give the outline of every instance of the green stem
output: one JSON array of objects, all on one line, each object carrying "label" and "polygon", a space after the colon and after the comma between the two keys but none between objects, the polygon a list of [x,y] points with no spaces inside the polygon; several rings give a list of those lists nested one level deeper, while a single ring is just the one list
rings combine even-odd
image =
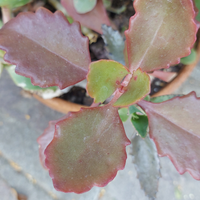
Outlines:
[{"label": "green stem", "polygon": [[48,0],[49,3],[57,10],[58,10],[62,11],[65,16],[69,16],[69,15],[63,6],[56,0]]}]

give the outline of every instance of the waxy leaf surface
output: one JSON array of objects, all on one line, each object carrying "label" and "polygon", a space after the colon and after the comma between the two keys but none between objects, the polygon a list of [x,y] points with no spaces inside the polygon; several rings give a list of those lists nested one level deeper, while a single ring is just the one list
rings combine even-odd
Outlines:
[{"label": "waxy leaf surface", "polygon": [[150,80],[148,75],[144,72],[143,72],[139,69],[134,72],[132,77],[127,87],[123,89],[125,90],[125,91],[117,101],[113,104],[114,106],[123,107],[128,106],[135,103],[149,94],[150,90]]},{"label": "waxy leaf surface", "polygon": [[90,12],[83,14],[78,14],[74,7],[73,0],[61,0],[62,5],[64,6],[70,16],[75,20],[81,23],[81,25],[83,25],[87,27],[100,33],[101,35],[102,31],[101,28],[102,24],[110,25],[109,19],[108,19],[106,11],[103,4],[102,0],[98,0],[96,6]]},{"label": "waxy leaf surface", "polygon": [[143,139],[139,136],[135,136],[132,140],[132,148],[133,162],[135,166],[137,172],[137,176],[140,182],[140,184],[145,193],[149,198],[151,200],[155,199],[156,194],[158,189],[158,184],[160,176],[160,165],[157,153],[153,141],[147,137]]},{"label": "waxy leaf surface", "polygon": [[42,87],[32,85],[31,82],[30,78],[25,77],[17,74],[15,72],[15,67],[17,66],[12,65],[11,66],[7,66],[6,69],[14,82],[16,85],[24,89],[24,90],[35,91],[41,90],[43,91],[48,90],[52,90],[52,92],[57,90],[58,88],[56,86],[45,88],[40,88]]},{"label": "waxy leaf surface", "polygon": [[82,14],[86,13],[90,11],[96,6],[97,0],[73,0],[74,6],[74,7],[78,13]]},{"label": "waxy leaf surface", "polygon": [[129,73],[128,69],[121,64],[117,62],[109,60],[101,60],[99,61],[90,63],[89,72],[87,76],[88,83],[87,84],[87,91],[92,98],[94,98],[95,103],[104,102],[107,98],[111,96],[117,88],[121,87],[120,83],[121,83],[123,78]]},{"label": "waxy leaf surface", "polygon": [[200,7],[200,1],[198,0],[193,0],[193,2],[194,2],[197,9],[198,9],[198,13],[196,17],[196,20],[200,21],[200,11],[199,13]]},{"label": "waxy leaf surface", "polygon": [[194,21],[195,13],[193,8],[193,4],[191,0],[168,0],[164,1],[156,0],[149,1],[143,0],[135,0],[134,3],[136,14],[130,19],[129,28],[125,33],[127,40],[127,45],[128,57],[131,69],[131,71],[140,67],[144,71],[152,71],[156,69],[169,67],[172,64],[176,64],[180,62],[180,58],[186,56],[190,54],[190,49],[195,41],[197,28]]},{"label": "waxy leaf surface", "polygon": [[139,115],[135,113],[134,113],[131,118],[131,121],[137,132],[142,138],[145,138],[147,136],[148,120],[147,116],[145,115]]},{"label": "waxy leaf surface", "polygon": [[6,23],[0,31],[0,48],[7,52],[4,57],[6,61],[17,65],[16,69],[16,73],[31,78],[32,83],[41,87],[57,86],[61,89],[74,84],[86,78],[86,76],[90,62],[89,45],[88,38],[81,36],[80,27],[78,23],[69,24],[64,15],[59,11],[52,13],[46,9],[40,7],[35,14],[29,12],[20,14],[15,18]]},{"label": "waxy leaf surface", "polygon": [[121,122],[126,122],[128,120],[129,116],[129,112],[128,108],[122,108],[118,110],[119,115],[121,120],[123,121]]},{"label": "waxy leaf surface", "polygon": [[138,113],[142,115],[145,113],[143,113],[141,108],[135,104],[136,105],[133,105],[129,106],[129,113],[132,114],[138,114]]},{"label": "waxy leaf surface", "polygon": [[60,120],[64,120],[68,118],[69,117],[69,113],[61,119],[52,121],[49,122],[49,126],[44,130],[43,134],[39,137],[38,137],[37,141],[39,145],[39,155],[42,166],[46,169],[48,168],[45,165],[45,160],[46,156],[45,156],[44,152],[47,147],[53,139],[54,137],[55,127],[56,123],[60,121]]},{"label": "waxy leaf surface", "polygon": [[107,106],[83,109],[76,113],[71,113],[68,118],[60,121],[55,124],[55,130],[53,139],[44,152],[46,156],[45,165],[49,169],[49,173],[53,180],[54,187],[59,191],[80,193],[88,191],[94,186],[104,186],[116,176],[117,171],[123,169],[125,164],[126,158],[127,157],[125,148],[130,142],[125,134],[123,126],[118,114],[118,109],[113,107],[110,105],[105,105]]},{"label": "waxy leaf surface", "polygon": [[102,29],[103,33],[102,37],[106,46],[106,50],[107,49],[109,54],[108,55],[109,59],[111,59],[121,63],[121,64],[125,65],[124,54],[123,56],[124,48],[125,44],[124,39],[117,30],[113,30],[112,27],[107,26],[104,24],[103,26],[102,24]]},{"label": "waxy leaf surface", "polygon": [[6,7],[13,8],[22,6],[30,2],[32,0],[0,0],[0,7],[4,7],[5,6]]},{"label": "waxy leaf surface", "polygon": [[175,94],[171,94],[173,95],[166,95],[155,97],[150,98],[150,100],[148,101],[155,103],[160,103],[166,101],[175,97],[182,96],[184,95]]},{"label": "waxy leaf surface", "polygon": [[192,48],[190,55],[189,55],[185,57],[181,58],[180,62],[183,64],[187,65],[192,63],[195,62],[197,55],[196,51],[193,49]]},{"label": "waxy leaf surface", "polygon": [[155,104],[150,102],[141,101],[137,104],[144,109],[147,114],[149,121],[150,136],[154,141],[156,145],[158,152],[159,156],[168,156],[173,163],[179,173],[182,174],[188,171],[195,179],[200,180],[200,121],[200,99],[196,97],[195,91],[185,96],[180,97],[176,97],[167,101],[160,103]]}]

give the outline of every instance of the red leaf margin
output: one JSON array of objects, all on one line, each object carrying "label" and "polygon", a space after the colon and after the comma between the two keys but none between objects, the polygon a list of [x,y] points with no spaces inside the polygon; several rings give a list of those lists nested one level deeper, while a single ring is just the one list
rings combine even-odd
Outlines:
[{"label": "red leaf margin", "polygon": [[[57,86],[61,89],[63,89],[67,87],[75,84],[85,79],[87,74],[89,65],[91,61],[89,50],[89,41],[88,37],[84,36],[83,35],[81,31],[81,27],[79,22],[75,22],[72,24],[69,23],[67,19],[61,11],[57,11],[53,13],[47,9],[42,7],[41,7],[37,9],[35,13],[31,12],[27,12],[19,13],[16,17],[12,19],[7,23],[3,26],[2,30],[3,30],[5,26],[8,30],[11,23],[11,26],[16,23],[21,19],[19,18],[24,18],[30,20],[30,18],[37,18],[37,14],[38,14],[40,18],[41,13],[46,19],[49,15],[50,16],[63,21],[66,22],[67,28],[75,28],[77,32],[82,40],[82,45],[86,45],[83,47],[85,48],[83,52],[82,50],[82,55],[85,50],[84,57],[85,55],[85,59],[84,66],[82,63],[82,66],[78,66],[77,61],[76,62],[71,64],[70,60],[68,62],[71,66],[69,67],[75,71],[75,69],[73,69],[74,65],[80,68],[76,70],[80,72],[75,81],[70,81],[70,84],[65,81],[63,80],[68,80],[66,78],[61,81],[61,78],[63,79],[63,77],[60,78],[56,77],[57,78],[53,77],[55,80],[50,83],[50,81],[49,80],[47,84],[46,82],[37,77],[39,76],[34,72],[26,70],[28,69],[27,64],[27,60],[20,59],[16,59],[13,55],[12,49],[14,49],[18,47],[12,48],[8,47],[5,45],[1,45],[0,43],[0,48],[6,52],[4,56],[4,60],[9,63],[16,65],[16,67],[15,72],[20,75],[30,78],[33,85],[37,85],[41,87],[46,87]],[[10,52],[12,52],[12,55],[10,55]],[[26,66],[24,66],[24,63],[26,63]],[[1,34],[1,29],[0,32]]]},{"label": "red leaf margin", "polygon": [[[102,187],[106,186],[109,182],[113,180],[117,174],[118,170],[123,170],[125,166],[127,157],[126,149],[126,145],[127,146],[131,144],[130,140],[126,136],[122,121],[121,120],[118,113],[118,108],[116,108],[109,104],[108,104],[104,106],[103,105],[104,109],[106,107],[112,107],[112,109],[115,109],[117,115],[121,126],[123,130],[123,135],[124,141],[123,146],[123,153],[124,157],[121,161],[121,166],[117,167],[107,178],[104,182],[100,184],[94,183],[91,186],[87,187],[87,189],[79,191],[73,191],[63,190],[58,187],[53,173],[49,166],[48,156],[48,152],[47,150],[54,140],[55,140],[59,137],[57,131],[56,132],[57,128],[58,125],[66,120],[68,120],[74,116],[72,115],[76,115],[77,112],[71,112],[59,120],[57,120],[49,122],[49,124],[48,128],[46,128],[44,132],[37,140],[40,145],[39,153],[40,155],[40,160],[44,168],[48,170],[49,174],[52,179],[54,187],[57,191],[66,192],[74,192],[78,194],[80,194],[88,191],[93,187],[95,186]],[[93,109],[101,109],[102,107],[92,107],[88,108],[81,108],[81,110],[77,113],[84,112],[84,110]],[[55,134],[51,137],[48,133],[48,131],[51,131],[52,134]],[[48,141],[44,142],[45,141],[45,137],[48,138]],[[46,145],[43,148],[42,145]],[[53,129],[54,127],[54,132],[52,131]]]},{"label": "red leaf margin", "polygon": [[61,0],[61,3],[65,9],[66,9],[69,14],[74,20],[78,21],[83,25],[101,34],[102,34],[101,25],[104,24],[110,26],[110,22],[107,15],[106,11],[104,7],[103,2],[102,0],[97,0],[97,3],[93,10],[84,14],[81,14],[77,13],[75,9],[73,4],[73,0]]},{"label": "red leaf margin", "polygon": [[[153,135],[152,132],[153,132],[152,129],[153,129],[151,125],[150,120],[149,121],[149,134],[150,138],[154,141],[159,157],[168,157],[173,164],[176,169],[180,175],[182,175],[187,172],[196,180],[200,180],[200,175],[198,177],[197,177],[193,174],[191,170],[186,168],[187,169],[180,170],[178,166],[176,164],[174,160],[171,155],[164,153],[162,153],[160,147],[159,143]],[[177,96],[170,99],[164,102],[172,101],[171,100],[175,99],[179,99],[187,97],[194,96],[194,97],[196,100],[200,100],[200,97],[198,97],[196,96],[196,92],[193,91],[188,94],[183,96]],[[141,107],[146,113],[148,117],[149,120],[150,116],[147,109],[146,111],[145,108],[143,105],[145,101],[146,100],[142,100],[142,101],[137,103],[137,105]],[[162,102],[160,103],[156,103],[150,102],[153,104],[161,104]],[[200,139],[200,135],[199,137],[195,135],[197,137]],[[199,171],[199,175],[200,173]]]},{"label": "red leaf margin", "polygon": [[[127,41],[125,46],[126,50],[124,50],[125,59],[126,61],[126,66],[127,64],[130,65],[126,67],[131,68],[130,56],[131,56],[129,52],[130,52],[130,46],[131,42],[128,36],[129,33],[131,28],[131,24],[134,19],[140,15],[140,12],[137,11],[137,6],[135,5],[139,2],[137,1],[142,1],[140,0],[134,0],[133,4],[134,10],[135,8],[135,13],[129,20],[129,27],[124,33],[126,37],[126,41]],[[166,65],[168,66],[162,67],[158,67],[154,69],[152,71],[164,68],[168,68],[172,65],[175,65],[180,63],[180,59],[189,55],[190,55],[191,51],[192,47],[193,49],[193,44],[194,44],[196,40],[196,35],[193,40],[193,41],[188,49],[188,52],[180,56],[177,60],[173,61],[171,61]],[[196,17],[197,13],[194,6],[193,0],[187,0],[189,1],[191,6],[193,10],[193,14],[192,19],[193,24],[196,25],[196,32],[195,32],[197,35],[197,32],[200,26],[200,22],[199,24],[195,19],[195,15]],[[130,69],[132,73],[132,71],[134,70]],[[151,71],[146,71],[149,72]]]},{"label": "red leaf margin", "polygon": [[44,131],[42,135],[41,135],[37,138],[37,142],[39,145],[39,156],[41,164],[47,171],[48,169],[45,165],[45,161],[46,157],[44,153],[45,151],[45,150],[49,144],[53,139],[54,137],[54,133],[56,125],[56,123],[60,121],[61,120],[67,119],[69,116],[69,112],[68,114],[60,119],[52,121],[50,121],[48,126]]}]

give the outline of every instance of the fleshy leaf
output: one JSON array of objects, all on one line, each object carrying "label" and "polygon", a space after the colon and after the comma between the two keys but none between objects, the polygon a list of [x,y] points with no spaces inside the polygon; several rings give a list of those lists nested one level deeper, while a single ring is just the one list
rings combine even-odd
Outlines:
[{"label": "fleshy leaf", "polygon": [[[200,1],[198,0],[193,0],[195,3],[195,5],[198,10],[198,12],[200,9]],[[200,21],[200,12],[199,11],[198,13],[196,17],[196,20],[199,21]]]},{"label": "fleshy leaf", "polygon": [[82,14],[86,13],[90,11],[96,6],[97,0],[73,0],[74,6],[74,7],[78,13]]},{"label": "fleshy leaf", "polygon": [[135,105],[131,105],[130,107],[129,105],[129,113],[131,114],[135,113],[139,113],[143,114],[139,106]]},{"label": "fleshy leaf", "polygon": [[192,48],[190,55],[189,55],[186,57],[181,58],[180,62],[183,64],[187,65],[192,63],[195,62],[197,55],[196,51],[193,49]]},{"label": "fleshy leaf", "polygon": [[75,23],[70,25],[63,14],[59,11],[52,13],[46,9],[40,8],[34,13],[27,12],[19,15],[15,18],[6,23],[0,31],[0,48],[7,52],[4,58],[7,62],[17,65],[16,69],[16,73],[31,78],[31,82],[35,85],[42,87],[57,86],[61,89],[74,84],[86,78],[88,67],[90,63],[89,44],[88,38],[81,35],[79,24]]},{"label": "fleshy leaf", "polygon": [[34,91],[39,90],[43,90],[43,91],[48,89],[49,90],[56,91],[57,89],[57,87],[56,86],[45,88],[40,88],[42,87],[32,85],[31,82],[30,78],[25,77],[17,74],[15,72],[15,67],[17,66],[13,66],[13,65],[11,66],[7,66],[6,68],[9,74],[16,85],[23,88],[25,90]]},{"label": "fleshy leaf", "polygon": [[181,57],[184,57],[190,54],[190,49],[193,45],[195,41],[197,28],[194,20],[195,14],[192,1],[188,0],[152,1],[139,0],[134,1],[134,6],[137,13],[130,19],[129,28],[125,33],[127,41],[128,57],[131,69],[131,71],[140,67],[144,71],[152,71],[156,69],[165,68],[169,67],[170,65],[179,63]]},{"label": "fleshy leaf", "polygon": [[75,20],[81,23],[81,25],[83,25],[102,34],[102,32],[101,28],[102,24],[110,25],[109,19],[108,19],[106,11],[103,4],[102,0],[98,0],[96,5],[93,10],[87,13],[83,14],[81,14],[77,13],[74,7],[73,0],[61,0],[61,3],[65,8],[70,16]]},{"label": "fleshy leaf", "polygon": [[110,105],[105,105],[107,106],[84,109],[76,113],[71,113],[68,118],[58,121],[55,125],[54,137],[50,144],[47,147],[44,153],[46,155],[45,166],[49,169],[49,173],[53,180],[54,187],[59,191],[80,193],[88,191],[94,186],[104,186],[116,176],[117,171],[123,169],[125,164],[126,158],[127,157],[125,148],[130,142],[125,134],[123,126],[118,114],[118,109],[113,107]]},{"label": "fleshy leaf", "polygon": [[125,91],[117,101],[113,104],[114,106],[123,107],[128,106],[135,103],[149,94],[150,90],[150,81],[149,77],[146,73],[141,71],[141,69],[139,69],[134,72],[132,77],[127,87],[123,89],[125,90]]},{"label": "fleshy leaf", "polygon": [[122,79],[129,73],[129,70],[121,64],[117,62],[109,60],[101,60],[99,61],[90,63],[89,72],[87,76],[88,83],[87,84],[87,91],[89,95],[93,98],[94,98],[95,103],[104,102],[107,98],[111,96],[117,88],[121,87],[120,82],[121,84]]},{"label": "fleshy leaf", "polygon": [[104,24],[103,26],[102,24],[102,29],[103,33],[102,37],[106,46],[106,50],[107,49],[109,53],[108,56],[109,58],[118,62],[124,65],[125,65],[124,56],[123,54],[124,50],[124,39],[120,34],[118,31],[112,29],[112,27],[107,26]]},{"label": "fleshy leaf", "polygon": [[0,7],[4,7],[4,6],[12,8],[19,7],[24,5],[30,2],[32,0],[0,0]]},{"label": "fleshy leaf", "polygon": [[64,120],[68,118],[69,116],[69,114],[67,114],[67,115],[63,117],[64,118],[58,120],[52,121],[49,122],[49,126],[44,130],[43,134],[39,137],[38,137],[37,141],[39,145],[39,155],[42,166],[46,169],[48,168],[45,165],[45,159],[46,157],[44,153],[45,150],[49,144],[53,139],[54,137],[55,127],[56,123],[60,121],[60,120]]},{"label": "fleshy leaf", "polygon": [[145,115],[139,115],[135,113],[134,113],[132,117],[131,116],[131,121],[137,132],[142,138],[145,138],[147,136],[148,120],[147,116]]},{"label": "fleshy leaf", "polygon": [[137,172],[137,176],[140,182],[140,184],[145,193],[151,200],[155,199],[158,188],[159,177],[160,178],[161,177],[160,172],[160,165],[157,153],[153,141],[148,138],[150,137],[146,137],[145,140],[138,136],[135,136],[132,140],[132,148],[133,162],[135,166]]},{"label": "fleshy leaf", "polygon": [[173,94],[171,95],[166,95],[155,97],[153,97],[149,100],[154,103],[158,103],[163,102],[178,96],[184,96],[182,95]]},{"label": "fleshy leaf", "polygon": [[150,102],[141,101],[137,104],[144,109],[147,114],[149,121],[149,132],[150,136],[154,141],[156,145],[158,152],[159,156],[168,156],[176,168],[179,173],[182,174],[188,171],[195,179],[200,180],[200,132],[199,134],[200,126],[200,120],[199,116],[200,110],[200,99],[196,97],[195,91],[189,94],[181,97],[176,97],[167,101],[160,103],[155,104]]},{"label": "fleshy leaf", "polygon": [[129,112],[128,108],[122,108],[118,110],[119,115],[121,120],[123,121],[121,122],[126,122],[129,117]]}]

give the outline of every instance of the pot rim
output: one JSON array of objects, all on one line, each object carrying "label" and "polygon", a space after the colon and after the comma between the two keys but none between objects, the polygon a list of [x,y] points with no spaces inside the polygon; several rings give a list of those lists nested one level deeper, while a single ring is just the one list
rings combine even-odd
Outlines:
[{"label": "pot rim", "polygon": [[[196,46],[197,52],[196,50],[197,54],[196,60],[191,64],[187,65],[186,64],[183,68],[173,80],[171,81],[159,91],[152,95],[151,97],[155,97],[164,95],[168,95],[171,94],[183,84],[189,76],[193,70],[196,66],[200,59],[200,40],[197,39],[197,48]],[[34,99],[35,98],[45,105],[56,111],[66,114],[69,112],[75,112],[79,111],[82,107],[89,107],[87,106],[86,106],[70,102],[57,97],[50,99],[44,99],[41,97],[35,94],[33,94]],[[200,33],[199,31],[197,35],[200,35]]]}]

